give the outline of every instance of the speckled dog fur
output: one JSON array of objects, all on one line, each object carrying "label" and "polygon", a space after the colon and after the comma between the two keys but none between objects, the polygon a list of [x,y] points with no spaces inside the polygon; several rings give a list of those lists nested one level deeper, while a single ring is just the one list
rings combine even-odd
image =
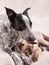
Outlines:
[{"label": "speckled dog fur", "polygon": [[[15,45],[17,41],[21,38],[24,38],[26,40],[31,41],[29,40],[34,41],[35,39],[35,38],[31,31],[31,28],[32,24],[27,12],[29,9],[29,8],[24,11],[23,13],[19,14],[15,13],[12,9],[6,8],[5,7],[6,11],[6,14],[8,15],[4,15],[3,20],[4,21],[0,22],[0,47],[2,48],[6,48],[12,46],[10,45]],[[0,17],[1,17],[1,16],[0,15]],[[14,22],[15,22],[15,23],[14,24]],[[18,24],[18,22],[19,22],[19,23]]]}]

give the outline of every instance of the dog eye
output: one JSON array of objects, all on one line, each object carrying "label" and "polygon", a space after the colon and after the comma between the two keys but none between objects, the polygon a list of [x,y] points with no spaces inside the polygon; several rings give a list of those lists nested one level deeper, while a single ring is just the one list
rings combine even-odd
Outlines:
[{"label": "dog eye", "polygon": [[22,31],[27,28],[26,27],[26,26],[24,21],[22,20],[20,20],[19,25],[19,30]]},{"label": "dog eye", "polygon": [[23,27],[19,27],[19,31],[23,31],[26,27],[22,26]]}]

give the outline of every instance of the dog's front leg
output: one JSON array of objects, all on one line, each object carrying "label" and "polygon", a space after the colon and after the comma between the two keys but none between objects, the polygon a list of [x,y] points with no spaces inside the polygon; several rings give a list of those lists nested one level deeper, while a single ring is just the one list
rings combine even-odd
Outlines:
[{"label": "dog's front leg", "polygon": [[34,62],[38,60],[40,53],[41,55],[42,50],[39,46],[38,48],[38,45],[34,45],[33,52],[31,56],[31,58],[33,61]]},{"label": "dog's front leg", "polygon": [[15,52],[13,52],[12,51],[11,56],[15,63],[15,65],[23,65],[23,61],[21,59],[20,55]]}]

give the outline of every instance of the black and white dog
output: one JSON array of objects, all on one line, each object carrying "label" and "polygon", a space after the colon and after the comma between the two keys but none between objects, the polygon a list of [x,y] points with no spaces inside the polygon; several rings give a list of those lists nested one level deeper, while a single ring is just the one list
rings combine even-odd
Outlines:
[{"label": "black and white dog", "polygon": [[[0,48],[9,53],[10,54],[14,49],[13,45],[14,47],[18,41],[22,38],[28,41],[35,41],[36,39],[34,35],[33,34],[32,29],[31,31],[32,25],[32,23],[28,14],[28,10],[31,8],[27,8],[23,13],[18,14],[14,11],[11,9],[5,7],[6,11],[6,15],[7,14],[4,18],[2,22],[0,22]],[[16,50],[18,49],[17,47]],[[15,59],[14,56],[13,58]],[[11,52],[11,50],[12,50],[12,51]]]},{"label": "black and white dog", "polygon": [[28,15],[28,10],[31,8],[27,8],[23,13],[18,14],[14,11],[11,9],[5,7],[7,16],[5,18],[2,23],[0,21],[0,47],[5,48],[9,47],[16,44],[17,41],[21,38],[22,38],[28,41],[35,41],[35,39],[36,39],[31,31],[32,23],[29,16]]}]

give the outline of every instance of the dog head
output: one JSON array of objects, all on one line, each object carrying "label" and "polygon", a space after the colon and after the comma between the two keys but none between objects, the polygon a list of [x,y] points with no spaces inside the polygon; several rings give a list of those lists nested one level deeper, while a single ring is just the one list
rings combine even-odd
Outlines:
[{"label": "dog head", "polygon": [[34,41],[35,39],[35,38],[31,31],[32,23],[28,14],[28,10],[31,8],[24,9],[26,10],[22,13],[18,14],[14,11],[11,9],[5,7],[6,9],[6,13],[8,17],[8,18],[10,21],[11,26],[17,33],[18,31],[19,36],[25,39],[26,40],[30,41]]}]

